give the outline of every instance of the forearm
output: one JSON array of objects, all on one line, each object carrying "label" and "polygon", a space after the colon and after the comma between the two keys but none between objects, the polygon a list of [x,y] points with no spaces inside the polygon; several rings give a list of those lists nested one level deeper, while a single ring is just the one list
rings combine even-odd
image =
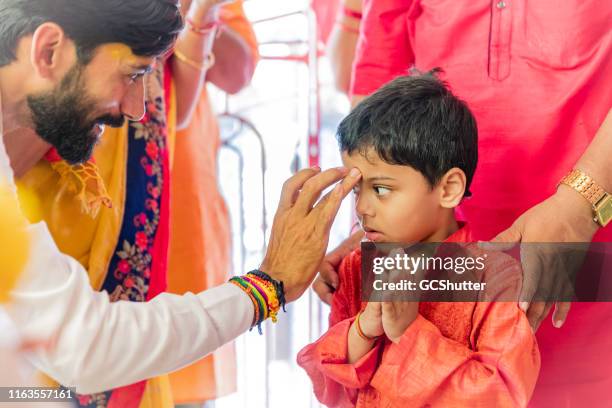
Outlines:
[{"label": "forearm", "polygon": [[[574,167],[582,171],[588,175],[606,191],[612,192],[612,169],[609,158],[612,157],[612,109],[607,115],[591,143]],[[592,204],[571,187],[561,183],[552,199],[558,201],[565,209],[566,218],[564,220],[580,238],[590,240],[600,227],[593,219],[593,213]]]},{"label": "forearm", "polygon": [[[376,345],[358,361],[349,364],[347,352],[349,333],[353,319],[347,319],[332,327],[316,342],[308,345],[298,353],[297,361],[300,366],[305,369],[315,384],[315,392],[321,401],[329,400],[324,396],[330,393],[325,390],[338,390],[338,386],[346,392],[365,387],[375,373],[380,349],[380,342]],[[324,384],[324,387],[318,387],[315,383]]]},{"label": "forearm", "polygon": [[612,165],[610,159],[612,156],[612,108],[608,113],[597,133],[587,149],[577,163],[575,167],[583,171],[589,175],[608,192],[612,192]]},{"label": "forearm", "polygon": [[92,393],[125,385],[173,371],[199,359],[248,329],[253,321],[253,306],[248,296],[235,286],[227,284],[196,295],[190,294],[182,296],[163,294],[148,303],[121,302],[111,303],[107,293],[94,291],[89,284],[85,270],[73,259],[59,253],[43,223],[32,227],[32,253],[37,255],[31,259],[18,288],[13,292],[10,306],[7,311],[25,342],[50,345],[34,350],[31,357],[37,367],[64,385],[75,386],[80,393]]},{"label": "forearm", "polygon": [[[204,81],[207,73],[206,62],[210,60],[213,50],[217,28],[207,33],[197,33],[187,26],[179,37],[175,47],[175,54],[172,60],[172,69],[176,92],[177,104],[177,127],[179,130],[185,128],[189,123],[204,85]],[[191,21],[214,21],[214,17],[205,18],[192,12],[187,18]],[[191,63],[186,61],[186,57]]]},{"label": "forearm", "polygon": [[229,94],[233,94],[238,92],[250,83],[254,73],[256,60],[252,50],[244,39],[238,34],[228,27],[224,27],[220,35],[214,44],[213,52],[216,60],[215,65],[208,71],[206,79],[213,84]]},{"label": "forearm", "polygon": [[350,85],[352,70],[359,33],[360,23],[360,18],[355,15],[348,15],[344,12],[344,8],[356,13],[361,13],[361,1],[357,0],[346,0],[338,14],[337,20],[331,33],[327,50],[331,65],[335,83],[337,89],[348,95],[350,90]]},{"label": "forearm", "polygon": [[366,340],[360,337],[357,330],[355,321],[354,321],[349,330],[348,337],[348,347],[347,360],[348,364],[354,364],[360,360],[364,356],[373,348],[376,342],[376,339]]}]

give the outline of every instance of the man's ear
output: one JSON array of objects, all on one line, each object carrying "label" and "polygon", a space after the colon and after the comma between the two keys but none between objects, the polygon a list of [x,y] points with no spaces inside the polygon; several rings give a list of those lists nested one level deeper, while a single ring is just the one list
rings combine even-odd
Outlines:
[{"label": "man's ear", "polygon": [[442,177],[438,184],[438,188],[440,192],[440,205],[445,208],[454,208],[458,206],[463,198],[465,191],[467,182],[465,173],[460,168],[452,168]]},{"label": "man's ear", "polygon": [[69,67],[74,65],[76,58],[76,54],[74,44],[66,36],[64,30],[57,24],[50,21],[39,26],[34,33],[32,37],[31,54],[31,60],[34,70],[41,78],[55,82],[63,77]]}]

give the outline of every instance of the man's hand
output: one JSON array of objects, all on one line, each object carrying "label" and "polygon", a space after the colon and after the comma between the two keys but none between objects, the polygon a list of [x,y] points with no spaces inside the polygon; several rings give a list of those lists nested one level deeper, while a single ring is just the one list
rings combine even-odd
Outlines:
[{"label": "man's hand", "polygon": [[327,254],[319,266],[318,270],[319,274],[313,284],[313,289],[324,303],[330,305],[332,300],[333,292],[336,290],[339,283],[338,274],[338,269],[343,258],[350,254],[352,251],[358,247],[364,235],[363,230],[358,230],[345,240],[335,249]]},{"label": "man's hand", "polygon": [[[564,185],[560,185],[556,193],[546,200],[532,208],[519,217],[510,228],[497,236],[492,242],[513,244],[520,243],[544,243],[544,245],[524,245],[521,249],[521,260],[523,271],[523,283],[519,299],[521,309],[525,311],[534,331],[538,329],[542,321],[548,314],[554,302],[555,308],[552,319],[554,327],[560,328],[565,321],[570,307],[570,302],[537,301],[533,302],[534,298],[547,300],[567,298],[572,289],[568,278],[578,270],[582,261],[575,256],[568,259],[572,265],[559,266],[557,261],[564,256],[561,246],[555,246],[545,243],[567,243],[590,242],[598,228],[592,217],[592,210],[587,201],[572,189]],[[501,249],[497,245],[491,249]]]},{"label": "man's hand", "polygon": [[[275,216],[268,250],[260,269],[275,279],[284,282],[286,301],[293,301],[300,297],[312,282],[318,266],[321,262],[328,244],[330,229],[341,203],[362,176],[356,168],[347,175],[348,169],[337,168],[321,172],[315,169],[302,170],[285,182],[282,191],[279,206]],[[343,181],[317,203],[323,190],[339,180]]]}]

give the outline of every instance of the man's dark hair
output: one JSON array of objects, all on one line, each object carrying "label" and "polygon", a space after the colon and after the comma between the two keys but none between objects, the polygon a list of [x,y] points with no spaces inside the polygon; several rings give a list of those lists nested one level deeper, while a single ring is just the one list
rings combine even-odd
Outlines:
[{"label": "man's dark hair", "polygon": [[469,189],[477,164],[478,157],[476,121],[466,104],[455,96],[437,76],[440,71],[437,69],[425,74],[416,72],[412,75],[396,78],[357,105],[354,109],[339,125],[337,136],[341,150],[350,154],[356,151],[364,155],[370,147],[387,163],[397,165],[407,165],[421,172],[433,188],[444,174],[452,168],[457,167],[464,171],[467,179],[465,197],[471,196]]},{"label": "man's dark hair", "polygon": [[100,45],[111,43],[121,43],[129,46],[135,55],[151,57],[161,55],[172,46],[183,26],[183,22],[177,0],[0,0],[0,67],[7,65],[16,59],[16,49],[19,39],[34,32],[44,22],[54,22],[62,27],[68,37],[74,41],[77,47],[79,61],[83,64],[87,64],[93,55],[93,51]]}]

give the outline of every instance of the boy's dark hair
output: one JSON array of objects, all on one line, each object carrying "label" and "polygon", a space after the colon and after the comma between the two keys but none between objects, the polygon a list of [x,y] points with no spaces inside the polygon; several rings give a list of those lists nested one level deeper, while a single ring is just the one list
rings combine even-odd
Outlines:
[{"label": "boy's dark hair", "polygon": [[7,65],[16,59],[15,53],[19,39],[34,32],[38,26],[46,22],[54,22],[63,28],[67,36],[76,43],[79,61],[83,64],[87,64],[93,55],[93,51],[100,45],[117,42],[129,46],[135,55],[151,57],[160,55],[170,49],[183,27],[183,22],[177,0],[0,0],[0,67]]},{"label": "boy's dark hair", "polygon": [[413,75],[396,78],[357,105],[354,109],[339,125],[337,136],[341,150],[350,154],[357,151],[364,155],[369,148],[373,148],[383,161],[396,165],[407,165],[421,172],[433,188],[449,169],[456,167],[464,171],[467,179],[465,197],[471,196],[469,189],[477,164],[478,157],[477,140],[477,127],[475,119],[465,103],[452,94],[445,83],[438,79],[439,68],[424,74],[417,72]]}]

